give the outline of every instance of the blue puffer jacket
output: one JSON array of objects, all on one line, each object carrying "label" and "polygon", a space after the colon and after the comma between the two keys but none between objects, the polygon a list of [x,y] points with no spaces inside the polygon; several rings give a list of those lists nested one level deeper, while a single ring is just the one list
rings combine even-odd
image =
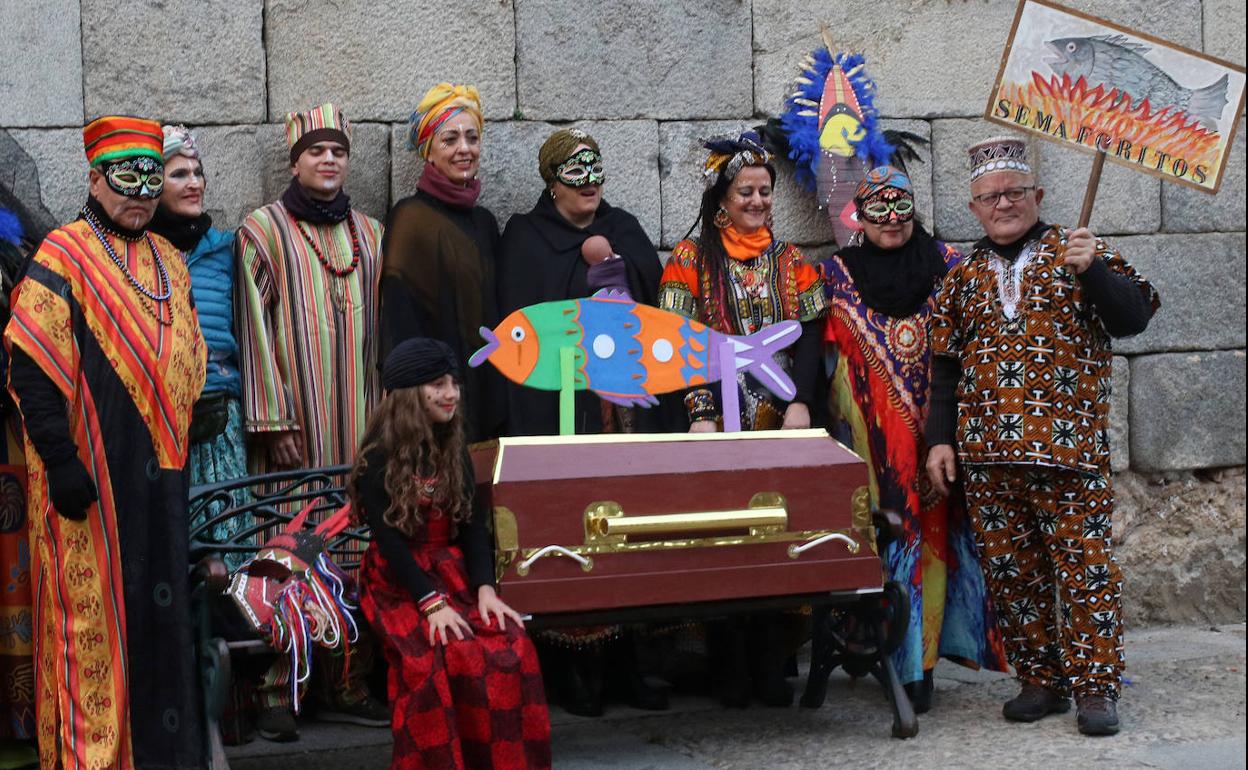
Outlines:
[{"label": "blue puffer jacket", "polygon": [[210,227],[196,247],[186,258],[192,286],[192,293],[197,309],[201,328],[208,346],[207,378],[203,391],[205,395],[225,391],[236,397],[242,397],[239,370],[239,349],[234,333],[233,300],[234,254],[234,235]]}]

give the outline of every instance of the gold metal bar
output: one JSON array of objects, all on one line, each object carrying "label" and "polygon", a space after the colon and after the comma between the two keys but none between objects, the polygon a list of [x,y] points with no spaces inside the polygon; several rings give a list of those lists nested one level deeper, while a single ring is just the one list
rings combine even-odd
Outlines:
[{"label": "gold metal bar", "polygon": [[787,511],[783,506],[754,509],[665,514],[627,517],[623,516],[591,515],[590,521],[593,533],[601,537],[618,536],[657,535],[681,532],[692,533],[763,527],[776,527],[785,528],[787,524]]}]

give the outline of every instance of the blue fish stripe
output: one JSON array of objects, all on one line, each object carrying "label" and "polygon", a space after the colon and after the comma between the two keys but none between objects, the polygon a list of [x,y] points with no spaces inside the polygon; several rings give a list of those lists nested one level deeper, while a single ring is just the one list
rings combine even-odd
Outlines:
[{"label": "blue fish stripe", "polygon": [[579,319],[584,332],[582,346],[584,351],[583,370],[587,379],[586,387],[592,391],[623,397],[645,397],[642,385],[646,377],[646,370],[641,362],[642,346],[632,331],[641,328],[638,319],[632,314],[636,304],[629,302],[579,300]]}]

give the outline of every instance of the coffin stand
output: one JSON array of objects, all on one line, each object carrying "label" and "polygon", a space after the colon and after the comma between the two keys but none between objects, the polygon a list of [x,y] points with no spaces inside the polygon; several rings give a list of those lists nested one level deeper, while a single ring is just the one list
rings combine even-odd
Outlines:
[{"label": "coffin stand", "polygon": [[822,703],[829,674],[838,664],[857,677],[870,673],[880,679],[894,708],[893,735],[906,738],[918,732],[913,712],[888,658],[906,628],[905,592],[884,584],[877,550],[881,517],[869,511],[867,468],[860,458],[819,430],[701,434],[634,434],[504,438],[472,448],[479,494],[492,510],[500,589],[511,606],[532,616],[532,628],[619,622],[704,619],[738,612],[807,605],[815,609],[815,630],[811,671],[801,705],[817,708]]}]

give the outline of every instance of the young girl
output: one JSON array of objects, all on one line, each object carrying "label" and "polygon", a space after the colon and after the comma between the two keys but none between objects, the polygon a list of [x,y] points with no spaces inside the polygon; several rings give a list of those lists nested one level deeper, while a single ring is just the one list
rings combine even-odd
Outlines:
[{"label": "young girl", "polygon": [[355,514],[372,528],[373,541],[364,557],[360,573],[362,610],[382,641],[389,666],[388,692],[392,710],[393,767],[456,770],[550,768],[550,724],[537,657],[519,615],[499,598],[494,587],[493,556],[484,511],[474,510],[474,480],[458,409],[460,395],[455,354],[441,341],[417,337],[398,344],[386,359],[382,377],[386,396],[370,417],[348,485]]}]

